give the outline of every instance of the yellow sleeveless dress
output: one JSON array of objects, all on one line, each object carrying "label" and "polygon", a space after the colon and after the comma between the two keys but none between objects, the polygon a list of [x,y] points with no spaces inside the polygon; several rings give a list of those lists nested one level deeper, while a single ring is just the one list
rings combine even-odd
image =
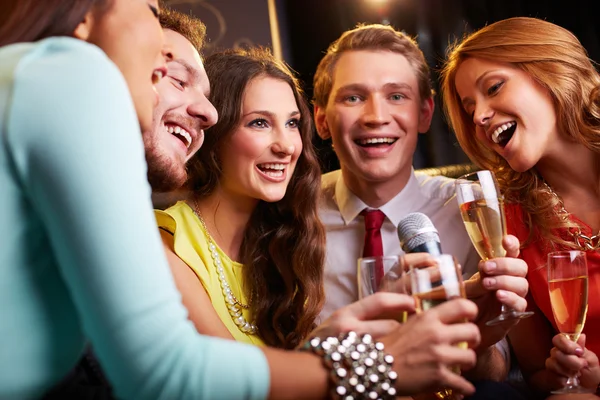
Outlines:
[{"label": "yellow sleeveless dress", "polygon": [[[213,306],[221,320],[236,341],[257,345],[265,345],[258,336],[242,332],[236,324],[229,312],[221,286],[216,267],[213,261],[208,245],[208,235],[197,216],[186,202],[181,201],[164,211],[154,210],[158,226],[174,235],[174,251],[195,273],[211,300]],[[235,297],[243,304],[248,304],[247,299],[242,289],[242,282],[243,278],[242,271],[243,265],[230,259],[215,243],[216,250],[220,256],[226,279]],[[243,316],[247,321],[252,322],[249,310],[244,309],[242,312]]]}]

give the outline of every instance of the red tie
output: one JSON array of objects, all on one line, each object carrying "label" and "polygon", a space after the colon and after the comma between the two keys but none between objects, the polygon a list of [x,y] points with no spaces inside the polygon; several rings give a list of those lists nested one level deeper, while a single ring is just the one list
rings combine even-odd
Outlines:
[{"label": "red tie", "polygon": [[[383,256],[383,244],[380,230],[386,215],[381,210],[364,210],[360,213],[365,217],[365,236],[363,253],[363,257]],[[376,285],[378,286],[384,274],[382,263],[377,263],[376,271]]]}]

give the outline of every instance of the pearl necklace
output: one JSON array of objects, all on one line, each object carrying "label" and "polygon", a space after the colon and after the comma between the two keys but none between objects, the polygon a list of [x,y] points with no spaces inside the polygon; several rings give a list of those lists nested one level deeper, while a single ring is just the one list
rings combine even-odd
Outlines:
[{"label": "pearl necklace", "polygon": [[257,326],[248,322],[244,317],[242,313],[242,309],[249,309],[249,304],[245,305],[238,300],[233,293],[229,284],[226,279],[221,258],[199,210],[196,199],[194,199],[192,210],[199,220],[207,235],[208,247],[211,253],[214,265],[216,269],[229,314],[234,322],[242,332],[253,335],[257,333]]}]

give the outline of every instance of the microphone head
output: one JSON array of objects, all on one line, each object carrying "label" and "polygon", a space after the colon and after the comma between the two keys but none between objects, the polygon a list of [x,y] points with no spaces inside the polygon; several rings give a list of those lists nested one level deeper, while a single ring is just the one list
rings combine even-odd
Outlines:
[{"label": "microphone head", "polygon": [[410,253],[423,244],[433,242],[440,243],[440,238],[437,230],[430,219],[424,213],[415,212],[407,215],[400,221],[397,229],[401,247],[405,253]]}]

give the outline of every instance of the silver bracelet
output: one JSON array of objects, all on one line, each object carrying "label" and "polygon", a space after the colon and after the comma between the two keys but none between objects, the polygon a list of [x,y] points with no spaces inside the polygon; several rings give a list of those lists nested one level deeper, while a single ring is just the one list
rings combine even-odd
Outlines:
[{"label": "silver bracelet", "polygon": [[310,351],[322,357],[326,367],[331,370],[330,379],[332,386],[331,398],[336,399],[352,400],[357,399],[394,399],[397,393],[394,385],[398,374],[392,370],[393,356],[385,354],[383,343],[375,342],[369,334],[357,335],[354,331],[336,337],[330,337],[323,339],[316,337],[312,338],[302,346],[301,350]]}]

